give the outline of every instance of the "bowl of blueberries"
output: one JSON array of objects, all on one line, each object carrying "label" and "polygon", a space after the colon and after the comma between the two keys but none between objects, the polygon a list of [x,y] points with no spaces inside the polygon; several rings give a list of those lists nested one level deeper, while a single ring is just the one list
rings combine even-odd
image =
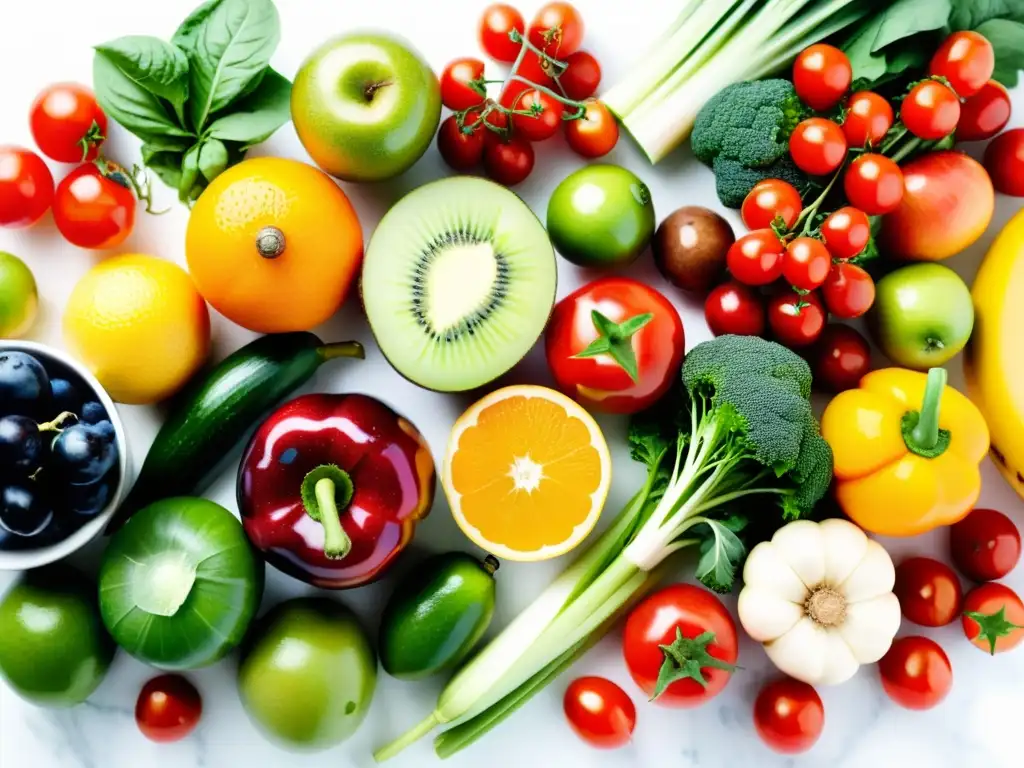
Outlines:
[{"label": "bowl of blueberries", "polygon": [[99,534],[113,515],[125,492],[128,452],[124,429],[112,400],[91,373],[63,352],[34,342],[0,340],[0,568],[21,570],[41,566],[71,554]]}]

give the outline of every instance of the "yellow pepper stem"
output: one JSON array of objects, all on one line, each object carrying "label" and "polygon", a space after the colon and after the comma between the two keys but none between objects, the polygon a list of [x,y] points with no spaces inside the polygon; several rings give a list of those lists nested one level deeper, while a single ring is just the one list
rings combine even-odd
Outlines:
[{"label": "yellow pepper stem", "polygon": [[909,411],[903,416],[902,427],[904,440],[909,450],[924,457],[933,458],[943,453],[949,445],[950,433],[939,428],[940,405],[947,381],[947,372],[942,368],[933,368],[929,370],[922,405],[920,411]]}]

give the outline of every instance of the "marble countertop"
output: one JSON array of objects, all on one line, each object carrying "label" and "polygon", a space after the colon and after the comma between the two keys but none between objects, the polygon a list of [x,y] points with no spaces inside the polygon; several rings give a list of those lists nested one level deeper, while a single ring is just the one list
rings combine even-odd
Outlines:
[{"label": "marble countertop", "polygon": [[[924,633],[940,642],[953,662],[953,691],[939,707],[921,714],[896,707],[882,691],[874,667],[863,668],[847,685],[820,689],[826,712],[825,732],[813,750],[797,758],[779,758],[762,745],[752,728],[752,703],[762,683],[776,674],[759,646],[744,638],[737,672],[722,694],[700,709],[674,710],[647,704],[624,670],[617,631],[489,737],[447,762],[454,768],[564,765],[576,768],[731,768],[735,766],[865,768],[912,765],[1001,768],[1021,765],[1017,736],[1024,699],[1024,650],[989,658],[965,641],[958,625],[930,631],[905,624],[900,634]],[[120,652],[108,677],[87,703],[71,710],[44,710],[24,703],[0,682],[0,768],[371,768],[371,750],[420,720],[431,709],[442,682],[404,683],[381,673],[371,712],[359,732],[342,746],[317,754],[289,753],[266,741],[240,708],[235,685],[236,658],[188,675],[202,691],[205,710],[199,729],[184,741],[170,745],[150,744],[135,727],[133,713],[137,692],[154,671]],[[102,0],[72,9],[66,0],[34,0],[5,9],[5,43],[0,48],[0,92],[5,108],[0,118],[0,142],[31,144],[26,115],[34,94],[47,82],[90,78],[92,44],[126,33],[168,36],[197,0],[166,0],[160,3]],[[377,0],[371,3],[278,0],[284,37],[272,64],[292,76],[308,51],[328,35],[354,28],[389,28],[414,42],[438,71],[456,55],[478,55],[474,32],[483,0],[446,0],[442,3]],[[396,405],[420,427],[438,457],[446,442],[450,425],[469,400],[425,392],[398,377],[382,358],[356,308],[351,305],[318,332],[326,339],[359,338],[369,348],[366,362],[322,370],[302,391],[368,391]],[[602,674],[622,684],[638,704],[638,724],[632,745],[616,752],[595,752],[577,740],[564,723],[560,698],[569,679],[580,674]],[[0,231],[0,248],[25,257],[38,279],[44,310],[32,338],[60,346],[60,313],[75,281],[99,258],[63,243],[48,216],[42,225],[26,231]],[[585,46],[601,59],[607,83],[615,79],[676,14],[677,0],[648,0],[625,8],[594,0],[575,0],[588,25]],[[717,206],[711,174],[682,151],[652,169],[626,140],[607,159],[630,167],[649,183],[660,218],[684,203]],[[156,183],[157,207],[172,207],[170,214],[155,218],[141,214],[134,234],[119,250],[154,254],[182,263],[186,211],[176,205],[172,192]],[[346,186],[368,236],[384,211],[406,191],[449,172],[434,149],[400,179],[371,187]],[[504,564],[498,576],[499,603],[492,633],[524,607],[565,564],[558,560],[534,565]],[[541,215],[553,186],[580,162],[556,140],[538,148],[538,169],[517,191]],[[617,469],[604,520],[639,486],[644,470],[627,460],[622,419],[602,418]],[[470,548],[441,498],[415,541],[416,553]],[[629,273],[655,283],[672,297],[685,319],[688,348],[708,337],[700,302],[666,286],[646,258]],[[160,416],[157,408],[121,407],[136,470],[156,430]],[[1000,225],[1020,207],[1018,201],[1000,197],[994,224],[978,244],[948,263],[969,280]],[[1024,505],[990,465],[985,466],[982,504],[999,508],[1024,525]],[[355,609],[372,633],[392,579],[335,597]],[[914,553],[946,557],[946,533],[940,531],[908,541],[883,541],[895,559]],[[269,568],[264,609],[282,599],[314,591]],[[214,319],[215,356],[222,357],[253,336],[218,317]],[[307,159],[290,125],[254,152]],[[549,382],[542,355],[535,350],[511,376],[517,381]],[[113,127],[107,151],[129,164],[138,152],[136,139]],[[436,763],[426,741],[393,760],[394,768],[420,768]],[[206,494],[234,510],[234,472],[229,470]],[[589,277],[561,261],[559,295],[565,295]],[[95,542],[73,559],[86,568],[95,566],[103,542]],[[1004,581],[1024,592],[1024,567]],[[949,365],[953,385],[962,385],[959,358]],[[16,574],[0,573],[0,590],[5,590]],[[522,3],[527,16],[539,4]],[[1016,90],[1016,102],[1024,104],[1024,89]],[[1024,109],[1013,122],[1024,125]]]}]

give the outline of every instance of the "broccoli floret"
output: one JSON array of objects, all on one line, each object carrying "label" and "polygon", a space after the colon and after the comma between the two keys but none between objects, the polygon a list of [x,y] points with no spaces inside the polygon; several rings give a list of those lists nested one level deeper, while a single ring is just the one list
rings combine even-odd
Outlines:
[{"label": "broccoli floret", "polygon": [[804,196],[810,187],[810,180],[792,161],[788,155],[768,166],[761,168],[753,168],[745,166],[735,159],[719,156],[712,164],[716,181],[716,192],[723,205],[738,209],[753,187],[759,182],[769,178],[784,180],[791,184]]}]

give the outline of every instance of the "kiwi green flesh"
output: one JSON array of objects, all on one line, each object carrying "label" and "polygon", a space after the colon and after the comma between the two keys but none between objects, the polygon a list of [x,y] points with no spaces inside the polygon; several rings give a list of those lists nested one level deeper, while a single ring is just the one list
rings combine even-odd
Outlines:
[{"label": "kiwi green flesh", "polygon": [[422,186],[401,199],[383,218],[371,239],[365,256],[361,284],[362,298],[371,329],[385,357],[400,374],[423,387],[439,391],[463,391],[483,386],[505,373],[523,358],[540,337],[554,304],[556,285],[555,255],[544,227],[526,204],[512,192],[492,182],[472,177],[453,177]]}]

